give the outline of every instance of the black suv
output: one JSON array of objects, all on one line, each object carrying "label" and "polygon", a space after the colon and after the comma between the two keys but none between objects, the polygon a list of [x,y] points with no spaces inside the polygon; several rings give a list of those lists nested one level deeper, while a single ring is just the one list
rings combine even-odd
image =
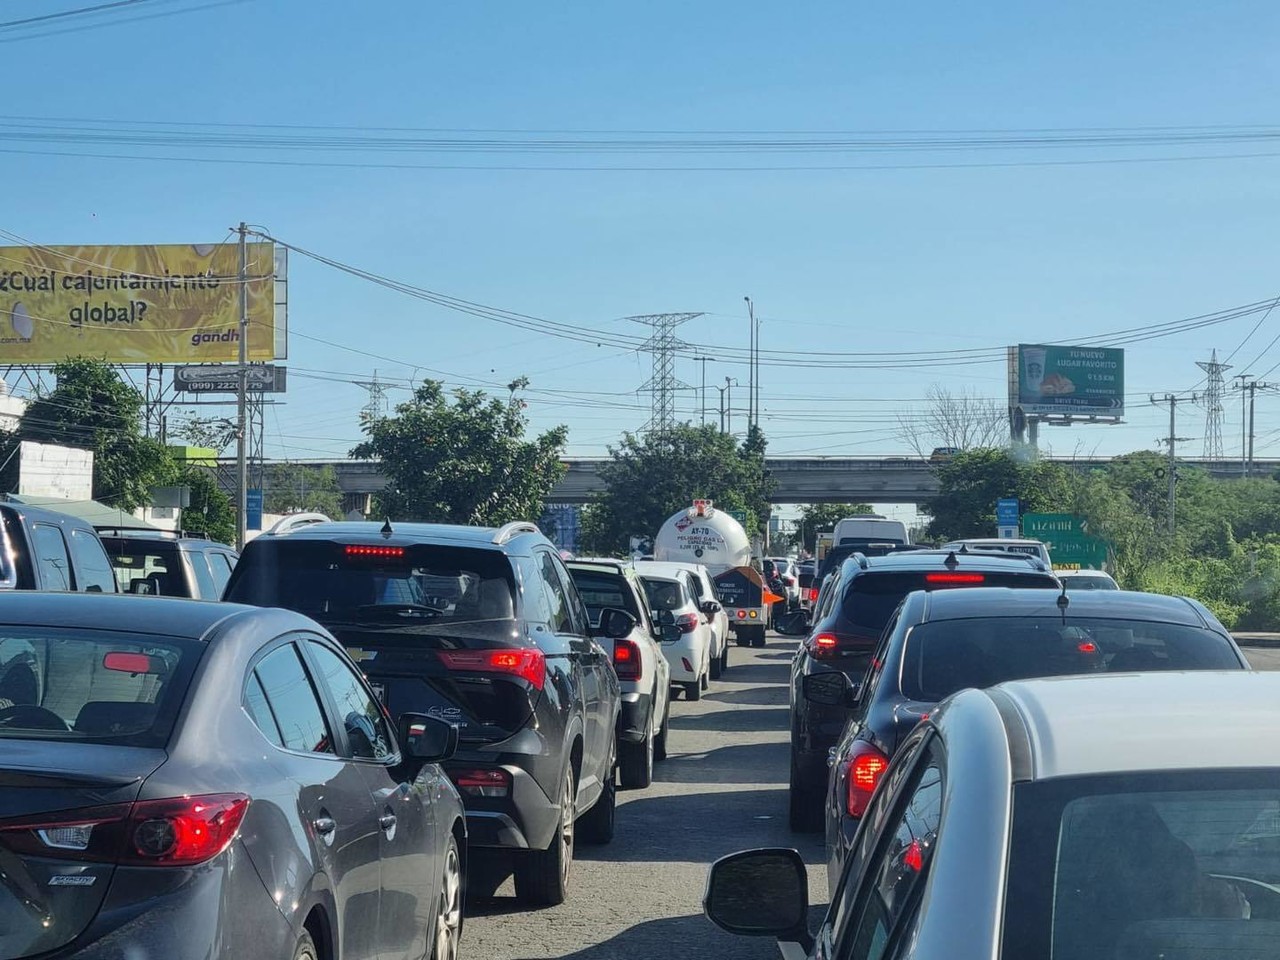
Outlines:
[{"label": "black suv", "polygon": [[208,600],[220,600],[239,556],[232,547],[203,538],[191,537],[152,528],[106,527],[100,526],[96,529],[111,560],[120,591],[127,593]]},{"label": "black suv", "polygon": [[802,694],[805,676],[837,670],[852,678],[861,677],[889,619],[908,592],[971,587],[1060,588],[1059,582],[1038,558],[1009,555],[999,556],[951,551],[924,550],[869,557],[855,552],[823,586],[810,632],[793,658],[790,688],[791,739],[790,762],[790,823],[793,830],[810,831],[821,828],[823,795],[827,781],[828,751],[836,745],[850,715],[847,706],[816,703]]},{"label": "black suv", "polygon": [[[227,587],[225,600],[298,610],[327,626],[361,667],[392,715],[417,711],[457,725],[462,746],[445,768],[464,800],[474,875],[480,884],[496,883],[514,870],[517,897],[529,904],[556,905],[565,899],[577,832],[591,842],[607,842],[613,834],[619,684],[610,658],[594,639],[587,611],[554,546],[530,523],[511,523],[499,529],[407,523],[328,522],[260,536],[248,544]],[[609,609],[601,612],[599,635],[627,637],[636,623],[627,612]]]}]

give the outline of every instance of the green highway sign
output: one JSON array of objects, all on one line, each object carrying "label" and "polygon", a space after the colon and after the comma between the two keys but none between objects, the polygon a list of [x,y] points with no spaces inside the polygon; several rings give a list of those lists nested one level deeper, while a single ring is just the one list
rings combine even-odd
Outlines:
[{"label": "green highway sign", "polygon": [[1016,349],[1016,372],[1017,394],[1013,402],[1027,415],[1047,415],[1121,417],[1124,412],[1124,353],[1123,349],[1021,344]]},{"label": "green highway sign", "polygon": [[747,515],[745,510],[731,510],[726,511],[730,516],[741,524],[745,524],[747,520]]},{"label": "green highway sign", "polygon": [[1028,538],[1043,541],[1048,548],[1053,566],[1059,568],[1103,569],[1108,558],[1108,547],[1105,541],[1088,534],[1087,525],[1083,518],[1069,514],[1039,514],[1029,513],[1022,516],[1023,535]]}]

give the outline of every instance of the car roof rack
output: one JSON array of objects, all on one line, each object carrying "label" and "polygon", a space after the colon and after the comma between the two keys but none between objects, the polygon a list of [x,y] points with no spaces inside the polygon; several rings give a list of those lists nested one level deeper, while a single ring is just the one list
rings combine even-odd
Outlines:
[{"label": "car roof rack", "polygon": [[117,525],[99,526],[95,525],[94,529],[100,535],[112,536],[117,535],[129,536],[142,535],[154,537],[167,537],[177,539],[184,537],[183,531],[175,531],[146,526],[127,526]]},{"label": "car roof rack", "polygon": [[517,535],[529,533],[537,534],[541,532],[535,523],[527,521],[515,521],[505,524],[496,531],[491,539],[492,543],[499,545],[506,544]]},{"label": "car roof rack", "polygon": [[270,528],[262,533],[266,535],[283,535],[319,523],[327,523],[332,522],[330,518],[324,514],[312,512],[302,512],[285,516]]}]

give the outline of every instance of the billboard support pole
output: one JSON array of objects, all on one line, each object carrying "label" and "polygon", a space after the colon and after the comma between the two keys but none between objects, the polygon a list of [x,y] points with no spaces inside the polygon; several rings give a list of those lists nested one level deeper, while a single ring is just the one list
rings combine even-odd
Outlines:
[{"label": "billboard support pole", "polygon": [[243,550],[246,542],[247,526],[247,442],[248,438],[247,409],[248,265],[247,240],[247,223],[241,222],[238,227],[239,267],[239,301],[240,305],[238,355],[237,432],[237,550]]}]

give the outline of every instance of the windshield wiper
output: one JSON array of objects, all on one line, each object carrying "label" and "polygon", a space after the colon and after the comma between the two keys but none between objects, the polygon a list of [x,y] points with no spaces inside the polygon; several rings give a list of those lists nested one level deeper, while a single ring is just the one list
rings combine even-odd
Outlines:
[{"label": "windshield wiper", "polygon": [[406,618],[428,617],[433,618],[441,616],[446,612],[435,607],[412,603],[398,603],[394,604],[371,604],[358,607],[355,612],[358,618],[385,615],[389,617]]}]

